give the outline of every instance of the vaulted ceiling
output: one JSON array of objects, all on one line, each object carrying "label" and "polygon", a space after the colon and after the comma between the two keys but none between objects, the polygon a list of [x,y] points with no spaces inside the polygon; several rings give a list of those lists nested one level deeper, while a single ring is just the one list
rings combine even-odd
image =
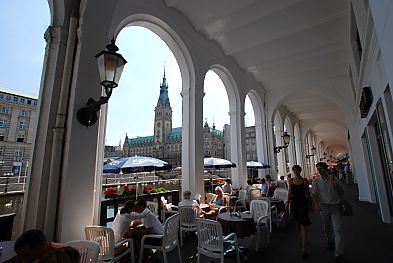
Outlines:
[{"label": "vaulted ceiling", "polygon": [[[317,135],[317,139],[322,140],[331,147],[341,151],[346,140],[347,134],[345,115],[341,106],[334,98],[339,97],[346,101],[351,95],[348,78],[349,65],[351,56],[349,41],[350,23],[350,2],[345,0],[215,0],[164,0],[168,7],[176,9],[186,16],[197,30],[207,38],[217,43],[223,49],[224,53],[234,58],[242,68],[251,73],[260,84],[269,92],[277,94],[284,90],[290,92],[282,102],[283,106],[296,115],[303,125],[308,127]],[[308,91],[313,91],[311,95]]]}]

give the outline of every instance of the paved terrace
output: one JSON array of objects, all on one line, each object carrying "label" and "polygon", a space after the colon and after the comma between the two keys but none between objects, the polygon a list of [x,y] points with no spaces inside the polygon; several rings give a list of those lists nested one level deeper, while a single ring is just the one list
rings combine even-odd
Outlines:
[{"label": "paved terrace", "polygon": [[[373,262],[384,263],[393,263],[393,225],[382,223],[378,216],[376,206],[365,202],[361,202],[357,201],[357,189],[355,185],[345,186],[346,190],[346,199],[352,204],[354,212],[354,216],[344,218],[344,230],[345,253],[344,255],[346,262],[357,263],[369,263]],[[309,250],[310,256],[306,259],[300,258],[299,233],[297,225],[293,222],[289,223],[285,229],[274,230],[269,247],[262,249],[256,253],[254,247],[250,251],[247,261],[242,260],[242,262],[257,262],[282,263],[289,262],[293,263],[302,262],[307,262],[330,263],[335,262],[333,253],[325,248],[326,243],[323,234],[321,221],[318,213],[314,212],[311,216],[312,224],[309,228]],[[195,236],[188,236],[185,240],[184,244],[181,250],[183,262],[196,262],[197,244],[197,240]],[[155,255],[151,253],[146,253],[149,259],[144,258],[144,262],[162,262],[162,256],[159,254]],[[174,253],[169,256],[169,262],[173,263],[178,261]],[[251,244],[253,240],[249,239],[245,239],[240,242],[246,246]],[[235,257],[229,256],[225,258],[225,262],[236,262]],[[200,262],[219,262],[218,260],[214,261],[204,258]]]}]

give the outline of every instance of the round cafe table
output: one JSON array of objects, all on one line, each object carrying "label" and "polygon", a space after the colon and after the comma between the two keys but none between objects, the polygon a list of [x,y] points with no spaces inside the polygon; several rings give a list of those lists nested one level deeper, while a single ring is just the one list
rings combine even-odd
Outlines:
[{"label": "round cafe table", "polygon": [[1,247],[0,256],[0,262],[5,262],[17,256],[16,252],[14,251],[14,247],[15,241],[2,241],[4,242],[0,242],[0,249]]},{"label": "round cafe table", "polygon": [[243,238],[250,235],[254,234],[256,230],[256,226],[253,219],[251,215],[247,213],[240,213],[240,217],[236,215],[233,213],[225,212],[227,213],[222,213],[217,215],[217,221],[221,223],[224,235],[227,235],[233,232],[237,234],[238,238]]}]

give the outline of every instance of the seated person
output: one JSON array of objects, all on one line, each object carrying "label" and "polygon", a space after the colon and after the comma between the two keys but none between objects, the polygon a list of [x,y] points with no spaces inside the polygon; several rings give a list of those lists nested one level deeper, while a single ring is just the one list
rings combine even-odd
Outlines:
[{"label": "seated person", "polygon": [[27,263],[40,262],[41,257],[50,250],[56,249],[64,247],[64,245],[59,243],[47,242],[46,236],[44,234],[41,230],[32,229],[25,232],[16,240],[14,245],[14,249],[18,256],[21,260],[21,262]]},{"label": "seated person", "polygon": [[43,255],[40,261],[40,263],[79,263],[81,257],[78,250],[72,247],[64,247],[62,248],[49,250]]},{"label": "seated person", "polygon": [[288,185],[286,180],[285,182],[285,178],[284,176],[280,176],[280,180],[278,180],[276,186],[277,184],[277,188],[288,188]]},{"label": "seated person", "polygon": [[215,196],[209,203],[210,207],[210,211],[206,212],[202,211],[202,214],[209,218],[214,218],[218,214],[220,207],[225,206],[227,205],[224,197],[224,193],[221,187],[219,186],[218,185],[215,189]]},{"label": "seated person", "polygon": [[199,205],[197,201],[195,200],[191,200],[191,194],[192,194],[190,190],[187,190],[183,192],[183,199],[178,205],[179,208],[183,206],[192,206],[196,211],[199,216],[201,214],[201,210]]},{"label": "seated person", "polygon": [[231,179],[229,178],[227,178],[222,188],[223,192],[230,195],[232,192],[233,191],[232,186]]},{"label": "seated person", "polygon": [[161,222],[157,219],[156,215],[147,208],[147,204],[146,200],[142,199],[135,200],[134,209],[136,213],[143,214],[143,219],[142,217],[140,221],[136,220],[132,221],[128,230],[124,236],[132,238],[136,237],[139,241],[143,235],[152,234],[163,234],[164,228]]},{"label": "seated person", "polygon": [[253,181],[250,179],[247,180],[246,193],[246,204],[249,204],[251,200],[251,190],[253,189],[257,189],[257,185],[253,184]]},{"label": "seated person", "polygon": [[265,196],[267,195],[269,186],[268,185],[264,177],[263,179],[262,177],[261,181],[261,185],[260,187],[261,193],[264,197]]},{"label": "seated person", "polygon": [[269,197],[273,197],[274,191],[276,187],[277,186],[275,181],[273,181],[270,175],[266,175],[266,180],[268,187],[267,196]]},{"label": "seated person", "polygon": [[134,210],[134,201],[129,200],[128,202],[127,200],[124,206],[116,216],[113,223],[111,227],[114,233],[115,241],[115,243],[118,243],[122,239],[124,235],[127,231],[132,221],[141,219],[144,215],[139,213],[135,213]]}]

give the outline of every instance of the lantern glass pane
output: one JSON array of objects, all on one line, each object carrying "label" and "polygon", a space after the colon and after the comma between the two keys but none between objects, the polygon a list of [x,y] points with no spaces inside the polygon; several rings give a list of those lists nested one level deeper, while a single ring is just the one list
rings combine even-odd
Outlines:
[{"label": "lantern glass pane", "polygon": [[99,73],[100,78],[101,82],[105,80],[106,75],[105,72],[104,55],[105,54],[102,54],[96,58],[97,60],[98,67]]},{"label": "lantern glass pane", "polygon": [[117,54],[117,58],[116,71],[114,78],[114,82],[118,84],[123,70],[126,63],[127,63],[126,61],[121,55]]}]

